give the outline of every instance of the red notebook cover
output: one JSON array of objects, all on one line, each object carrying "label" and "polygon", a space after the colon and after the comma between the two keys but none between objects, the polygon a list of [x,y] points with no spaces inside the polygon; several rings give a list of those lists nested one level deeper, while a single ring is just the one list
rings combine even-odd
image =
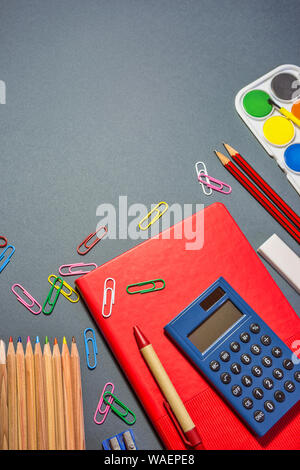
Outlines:
[{"label": "red notebook cover", "polygon": [[[223,204],[216,203],[204,209],[204,244],[200,250],[186,250],[187,239],[174,239],[174,229],[180,228],[181,222],[164,232],[165,237],[157,236],[152,238],[78,279],[76,283],[89,310],[107,341],[167,449],[187,449],[164,405],[164,398],[140,353],[133,335],[133,326],[138,325],[151,342],[198,429],[205,449],[300,449],[300,402],[295,406],[262,439],[254,436],[226,403],[182,354],[164,333],[163,327],[217,279],[222,275],[229,283],[281,338],[291,348],[293,341],[300,338],[300,320]],[[165,279],[166,287],[162,291],[130,295],[126,292],[126,285],[157,278]],[[116,282],[115,303],[110,317],[106,319],[102,316],[103,289],[105,278],[113,277]],[[196,213],[189,222],[195,223]]]}]

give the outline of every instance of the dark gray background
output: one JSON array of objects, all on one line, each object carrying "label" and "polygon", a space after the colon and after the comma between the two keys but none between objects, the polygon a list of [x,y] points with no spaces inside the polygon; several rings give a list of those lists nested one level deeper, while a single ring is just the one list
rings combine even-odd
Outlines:
[{"label": "dark gray background", "polygon": [[[49,1],[9,0],[0,2],[0,78],[7,84],[7,105],[0,105],[1,179],[0,183],[1,225],[0,230],[17,249],[13,259],[0,276],[1,308],[0,336],[8,341],[9,336],[47,336],[51,339],[76,336],[82,359],[83,390],[87,449],[99,449],[102,440],[125,429],[126,425],[112,413],[103,427],[93,424],[93,414],[104,383],[109,380],[115,383],[118,396],[137,413],[137,421],[133,428],[140,448],[157,449],[162,446],[98,331],[98,367],[92,372],[85,366],[82,331],[93,324],[83,303],[71,305],[62,296],[51,316],[32,316],[16,299],[9,289],[17,281],[42,303],[49,289],[47,277],[65,263],[93,261],[100,265],[133,246],[138,241],[106,240],[83,259],[76,254],[76,246],[97,225],[96,209],[103,201],[117,206],[119,195],[128,195],[128,204],[139,202],[148,205],[163,200],[173,203],[201,203],[224,202],[255,249],[275,232],[299,253],[298,245],[223,168],[212,152],[216,147],[222,150],[221,140],[229,142],[241,152],[294,209],[299,209],[299,197],[275,163],[268,156],[238,116],[234,107],[234,96],[239,89],[280,64],[289,63],[299,64],[299,30],[300,4],[298,0],[253,0],[249,1],[231,0],[118,0],[101,1],[54,0]],[[233,192],[229,197],[214,193],[210,198],[204,196],[195,176],[194,162],[205,160],[210,174],[233,185]],[[299,296],[273,269],[266,267],[299,314]]]}]

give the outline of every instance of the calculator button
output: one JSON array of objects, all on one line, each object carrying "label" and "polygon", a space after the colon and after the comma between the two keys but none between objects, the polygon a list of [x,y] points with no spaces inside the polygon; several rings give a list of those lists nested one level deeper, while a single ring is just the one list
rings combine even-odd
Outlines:
[{"label": "calculator button", "polygon": [[241,361],[243,364],[247,364],[246,365],[251,363],[251,356],[247,354],[242,354],[241,357]]},{"label": "calculator button", "polygon": [[218,361],[214,360],[213,359],[210,363],[210,369],[215,372],[219,370],[220,369],[220,365]]},{"label": "calculator button", "polygon": [[237,397],[241,395],[242,393],[242,388],[238,385],[233,385],[231,391],[232,389],[232,394]]},{"label": "calculator button", "polygon": [[265,417],[264,412],[260,410],[258,410],[254,412],[254,419],[259,423],[263,422]]},{"label": "calculator button", "polygon": [[298,382],[300,382],[300,371],[296,371],[294,374],[294,379]]},{"label": "calculator button", "polygon": [[230,353],[226,351],[222,351],[220,354],[220,359],[224,362],[228,362],[230,359]]},{"label": "calculator button", "polygon": [[260,388],[254,388],[252,392],[254,397],[255,398],[259,400],[263,398],[264,394],[262,389]]},{"label": "calculator button", "polygon": [[259,355],[261,352],[261,347],[259,345],[255,344],[253,344],[250,349],[253,354],[255,355]]},{"label": "calculator button", "polygon": [[283,367],[288,370],[292,370],[294,366],[293,362],[291,361],[293,360],[288,359],[284,359],[283,362]]},{"label": "calculator button", "polygon": [[256,323],[252,323],[250,326],[250,331],[255,334],[258,334],[260,331],[260,326]]},{"label": "calculator button", "polygon": [[251,370],[253,375],[256,377],[260,377],[261,376],[263,372],[261,367],[259,366],[253,366]]},{"label": "calculator button", "polygon": [[261,340],[261,343],[266,346],[269,346],[271,343],[271,337],[268,335],[263,335],[260,340]]},{"label": "calculator button", "polygon": [[247,409],[251,409],[253,406],[253,400],[249,398],[245,398],[243,401],[243,406]]},{"label": "calculator button", "polygon": [[230,368],[233,374],[234,373],[236,375],[240,373],[241,372],[241,368],[240,364],[236,363],[232,363],[231,367]]},{"label": "calculator button", "polygon": [[275,410],[275,406],[273,402],[269,400],[267,400],[266,402],[265,400],[264,407],[267,412],[273,412]]},{"label": "calculator button", "polygon": [[273,370],[273,375],[277,380],[281,380],[282,379],[284,375],[282,370],[278,368],[277,368]]},{"label": "calculator button", "polygon": [[250,340],[250,334],[246,332],[242,332],[244,333],[241,333],[240,338],[240,340],[244,343],[248,343]]},{"label": "calculator button", "polygon": [[251,386],[252,384],[252,378],[250,376],[244,375],[241,380],[243,385],[247,387]]},{"label": "calculator button", "polygon": [[277,358],[280,358],[282,356],[282,352],[281,348],[280,348],[276,346],[272,348],[272,355]]},{"label": "calculator button", "polygon": [[272,379],[267,377],[263,380],[263,384],[264,388],[266,388],[268,390],[272,389],[274,384],[273,380]]},{"label": "calculator button", "polygon": [[220,377],[222,382],[222,383],[227,384],[229,384],[231,381],[231,377],[229,373],[225,372],[223,373],[222,373]]},{"label": "calculator button", "polygon": [[290,393],[294,392],[295,388],[295,384],[291,381],[289,380],[285,382],[284,387],[286,391]]},{"label": "calculator button", "polygon": [[261,361],[263,366],[267,367],[271,367],[272,363],[272,359],[268,356],[264,356]]},{"label": "calculator button", "polygon": [[240,349],[240,344],[237,342],[232,342],[230,345],[230,347],[231,351],[236,352],[238,352]]},{"label": "calculator button", "polygon": [[283,392],[279,390],[278,390],[274,393],[274,397],[276,401],[281,403],[282,402],[285,400],[285,396],[284,392]]}]

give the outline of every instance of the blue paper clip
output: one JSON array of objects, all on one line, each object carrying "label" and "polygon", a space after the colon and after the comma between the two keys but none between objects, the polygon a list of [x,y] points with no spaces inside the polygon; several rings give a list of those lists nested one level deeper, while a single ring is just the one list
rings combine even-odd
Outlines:
[{"label": "blue paper clip", "polygon": [[[92,328],[88,328],[84,330],[84,337],[85,343],[86,359],[87,367],[91,370],[95,369],[97,365],[97,357],[96,357],[98,353],[96,341],[95,333],[93,329]],[[89,358],[90,354],[89,347],[89,342],[91,342],[93,347],[94,364],[92,365],[91,366]],[[87,331],[91,331],[93,336],[91,337],[87,337]]]},{"label": "blue paper clip", "polygon": [[0,268],[0,273],[1,273],[9,262],[12,256],[15,251],[15,247],[12,245],[7,245],[5,249],[4,249],[0,255],[0,260],[1,262],[4,258],[4,255],[6,251],[10,248],[13,250],[11,252],[1,265]]}]

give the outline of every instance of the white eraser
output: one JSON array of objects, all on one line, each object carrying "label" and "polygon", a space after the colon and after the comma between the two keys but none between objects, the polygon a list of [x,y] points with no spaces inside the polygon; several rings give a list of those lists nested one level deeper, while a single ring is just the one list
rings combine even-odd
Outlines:
[{"label": "white eraser", "polygon": [[258,253],[262,255],[287,281],[300,295],[300,257],[274,233],[270,238],[265,241],[258,249]]}]

